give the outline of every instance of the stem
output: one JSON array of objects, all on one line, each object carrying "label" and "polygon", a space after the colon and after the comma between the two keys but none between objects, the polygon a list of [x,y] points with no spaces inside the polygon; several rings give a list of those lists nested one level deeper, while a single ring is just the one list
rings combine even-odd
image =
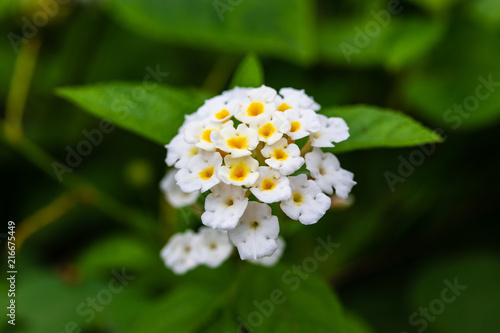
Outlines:
[{"label": "stem", "polygon": [[309,138],[308,141],[306,143],[302,149],[301,149],[300,154],[303,158],[304,157],[306,153],[310,152],[312,149],[312,141],[309,136]]},{"label": "stem", "polygon": [[53,201],[24,220],[19,224],[19,228],[17,232],[17,236],[16,248],[19,250],[26,239],[39,230],[53,222],[68,212],[77,205],[79,201],[76,195],[78,191],[68,191]]},{"label": "stem", "polygon": [[[71,190],[75,190],[79,192],[81,201],[99,210],[110,217],[138,231],[145,232],[151,234],[154,223],[150,217],[123,204],[101,191],[83,177],[74,172],[65,175],[64,181],[59,182],[65,187]],[[0,135],[0,137],[6,141],[16,150],[50,177],[56,179],[57,177],[52,168],[52,163],[56,161],[42,149],[24,136],[16,141],[10,141],[4,136]]]},{"label": "stem", "polygon": [[14,141],[19,140],[22,136],[22,122],[26,101],[38,54],[41,43],[39,39],[35,38],[29,42],[21,45],[20,51],[15,63],[9,91],[7,96],[5,122],[5,135],[9,141]]}]

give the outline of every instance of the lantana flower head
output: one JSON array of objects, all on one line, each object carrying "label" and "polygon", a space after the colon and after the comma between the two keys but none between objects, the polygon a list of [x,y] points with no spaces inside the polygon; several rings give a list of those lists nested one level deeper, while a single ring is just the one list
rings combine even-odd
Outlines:
[{"label": "lantana flower head", "polygon": [[[166,164],[174,167],[161,187],[167,191],[177,191],[177,203],[190,203],[202,192],[209,192],[204,201],[205,210],[201,217],[204,226],[197,233],[189,232],[173,235],[162,252],[166,265],[180,275],[202,263],[215,268],[228,257],[233,247],[237,248],[241,259],[272,266],[279,258],[284,248],[284,241],[278,237],[280,228],[278,217],[274,215],[269,204],[277,203],[285,215],[306,225],[316,223],[332,206],[332,193],[346,199],[355,183],[352,173],[341,168],[337,157],[321,148],[330,148],[349,137],[349,128],[343,119],[336,117],[327,117],[319,113],[321,107],[302,90],[283,88],[278,92],[267,86],[256,88],[234,88],[206,101],[195,113],[188,115],[178,133],[167,146]],[[179,196],[179,191],[186,192],[185,196]]]}]

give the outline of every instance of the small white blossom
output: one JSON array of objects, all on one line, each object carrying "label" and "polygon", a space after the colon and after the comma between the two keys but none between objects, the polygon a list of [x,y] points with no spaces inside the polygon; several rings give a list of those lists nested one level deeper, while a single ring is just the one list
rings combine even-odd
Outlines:
[{"label": "small white blossom", "polygon": [[244,124],[239,124],[236,130],[231,126],[224,127],[220,132],[213,131],[211,135],[211,140],[216,147],[226,152],[231,154],[232,157],[239,157],[251,155],[251,150],[254,150],[259,142],[257,133],[253,130],[249,128]]},{"label": "small white blossom", "polygon": [[272,255],[278,247],[276,242],[279,232],[279,225],[277,217],[271,215],[271,208],[266,204],[254,202],[249,202],[247,208],[240,221],[237,227],[228,232],[231,241],[238,249],[241,260],[253,259],[253,260]]},{"label": "small white blossom", "polygon": [[185,141],[189,143],[194,145],[199,148],[208,151],[215,151],[216,149],[215,145],[211,142],[211,133],[214,131],[220,131],[222,128],[229,127],[232,129],[232,122],[230,121],[226,123],[215,122],[209,121],[200,120],[190,122],[186,125],[184,129],[184,133]]},{"label": "small white blossom", "polygon": [[291,125],[285,116],[278,112],[276,112],[271,116],[269,116],[262,118],[258,121],[252,123],[251,128],[257,132],[259,140],[264,142],[268,144],[272,144],[282,138],[284,133],[289,132]]},{"label": "small white blossom", "polygon": [[196,234],[190,230],[188,230],[184,233],[179,233],[172,236],[160,253],[165,265],[171,269],[177,274],[184,274],[189,270],[197,266],[198,262],[194,253],[196,250],[195,244]]},{"label": "small white blossom", "polygon": [[299,220],[303,224],[307,225],[316,223],[326,212],[331,207],[331,199],[322,192],[318,184],[312,180],[308,180],[306,175],[302,174],[293,177],[289,177],[292,191],[292,195],[290,199],[282,201],[280,205],[281,208],[286,215],[295,220]]},{"label": "small white blossom", "polygon": [[212,228],[203,227],[198,230],[198,235],[194,240],[193,245],[197,250],[193,253],[195,259],[200,264],[204,264],[212,268],[217,267],[223,263],[231,254],[234,248],[229,239],[227,231],[210,229]]},{"label": "small white blossom", "polygon": [[333,194],[333,188],[335,188],[336,195],[341,198],[346,199],[352,188],[357,183],[353,180],[354,174],[341,168],[338,160],[332,153],[324,153],[318,148],[314,148],[311,152],[306,154],[305,157],[307,168],[310,172],[311,175],[316,181],[323,191],[328,194]]},{"label": "small white blossom", "polygon": [[183,192],[188,193],[201,190],[203,193],[220,182],[217,174],[222,163],[222,158],[219,153],[213,152],[201,151],[199,154],[192,158],[190,163],[184,168],[179,170],[175,176],[177,183]]},{"label": "small white blossom", "polygon": [[291,128],[287,133],[293,140],[297,140],[308,136],[311,132],[315,132],[321,129],[320,119],[317,113],[309,109],[292,109],[294,108],[284,111],[284,114],[291,123]]},{"label": "small white blossom", "polygon": [[272,255],[260,258],[261,259],[250,260],[251,262],[264,266],[273,266],[280,260],[285,248],[286,244],[283,238],[279,236],[276,240],[276,242],[278,246],[274,253]]},{"label": "small white blossom", "polygon": [[313,132],[311,136],[312,147],[334,147],[333,142],[337,143],[346,140],[349,136],[349,129],[346,123],[342,118],[332,117],[328,118],[323,115],[318,115],[320,119],[321,127],[319,130]]},{"label": "small white blossom", "polygon": [[[280,88],[279,94],[284,97],[278,102],[280,111],[284,111],[287,109],[293,108],[310,109],[314,111],[318,111],[320,109],[320,105],[315,102],[313,98],[305,94],[304,90],[299,90],[291,88]],[[281,104],[285,103],[285,105]]]},{"label": "small white blossom", "polygon": [[265,203],[271,203],[281,201],[290,198],[291,194],[290,182],[287,177],[281,177],[280,172],[269,167],[259,167],[259,177],[250,190],[259,200]]},{"label": "small white blossom", "polygon": [[259,88],[249,90],[247,94],[248,98],[247,101],[242,104],[240,111],[235,114],[235,118],[242,122],[247,124],[251,124],[261,119],[271,115],[276,110],[276,106],[274,102],[276,96],[276,92],[274,89],[264,86],[262,86]]},{"label": "small white blossom", "polygon": [[228,101],[233,100],[240,101],[240,102],[248,100],[248,93],[254,88],[249,88],[235,87],[235,88],[223,92],[221,96],[228,100]]},{"label": "small white blossom", "polygon": [[175,165],[176,168],[180,169],[185,167],[194,156],[198,154],[199,148],[192,144],[190,144],[185,141],[183,132],[181,132],[175,136],[169,144],[165,146],[168,150],[165,162],[169,166]]},{"label": "small white blossom", "polygon": [[160,187],[164,194],[167,202],[174,207],[181,207],[193,204],[197,199],[199,193],[195,192],[187,193],[183,192],[180,188],[176,183],[175,179],[175,175],[178,170],[174,168],[169,170],[160,183]]},{"label": "small white blossom", "polygon": [[203,224],[214,229],[219,229],[228,230],[233,229],[237,225],[240,218],[243,214],[248,204],[248,199],[245,195],[247,191],[238,186],[228,185],[224,183],[220,183],[211,189],[212,193],[208,195],[205,201],[205,211],[201,217]]},{"label": "small white blossom", "polygon": [[288,144],[288,142],[284,137],[275,143],[271,145],[266,145],[261,151],[262,155],[266,158],[265,162],[271,167],[280,171],[284,175],[289,175],[298,170],[304,163],[304,158],[300,156],[300,150],[296,144]]},{"label": "small white blossom", "polygon": [[230,119],[239,109],[239,105],[240,103],[236,100],[229,100],[224,96],[218,96],[206,101],[205,104],[198,109],[197,114],[199,116],[203,119],[213,122],[224,122]]},{"label": "small white blossom", "polygon": [[245,186],[249,187],[253,185],[259,176],[258,171],[259,164],[258,161],[249,156],[234,158],[228,155],[224,159],[225,165],[220,168],[218,174],[219,177],[224,183],[239,186]]}]

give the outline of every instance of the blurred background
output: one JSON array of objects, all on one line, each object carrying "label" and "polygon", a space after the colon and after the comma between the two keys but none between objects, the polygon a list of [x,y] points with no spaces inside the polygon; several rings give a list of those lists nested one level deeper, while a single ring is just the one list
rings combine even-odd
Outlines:
[{"label": "blurred background", "polygon": [[[500,328],[500,250],[498,217],[500,101],[500,2],[494,0],[342,1],[281,0],[197,0],[181,1],[135,0],[79,1],[61,0],[1,0],[0,5],[0,110],[2,121],[0,149],[2,248],[6,246],[7,221],[16,221],[16,326],[9,325],[4,314],[0,324],[1,332],[239,332],[267,330],[240,324],[247,305],[238,304],[275,287],[272,280],[253,279],[241,298],[236,287],[228,293],[219,290],[230,284],[248,264],[234,257],[217,270],[200,267],[182,277],[176,277],[160,262],[159,251],[174,232],[201,224],[190,209],[175,210],[166,203],[158,185],[165,172],[165,147],[120,128],[103,134],[102,141],[59,178],[54,170],[54,161],[64,162],[69,151],[76,148],[102,121],[56,95],[55,88],[115,81],[137,82],[140,86],[149,74],[168,86],[198,90],[209,97],[227,88],[235,69],[248,52],[256,53],[262,63],[266,86],[302,88],[322,106],[365,104],[402,111],[442,134],[441,144],[407,148],[360,150],[338,155],[343,167],[353,172],[358,183],[353,190],[354,205],[330,211],[319,223],[308,227],[297,224],[282,227],[287,247],[280,267],[291,268],[313,254],[318,238],[328,235],[340,246],[311,273],[335,292],[347,323],[337,332],[475,332],[498,332]],[[322,310],[307,304],[321,293],[312,291],[306,296],[293,296],[297,306],[287,315],[280,310],[266,318],[276,332],[305,331],[285,326],[293,314],[304,313],[302,320],[313,322]],[[2,314],[8,304],[8,280],[0,279]],[[124,280],[118,293],[109,284],[119,275]],[[227,296],[215,299],[202,291],[209,288]],[[311,324],[309,332],[331,332]],[[3,250],[1,260],[6,273],[7,254]],[[202,289],[184,288],[188,283]],[[175,128],[164,129],[175,134]]]}]

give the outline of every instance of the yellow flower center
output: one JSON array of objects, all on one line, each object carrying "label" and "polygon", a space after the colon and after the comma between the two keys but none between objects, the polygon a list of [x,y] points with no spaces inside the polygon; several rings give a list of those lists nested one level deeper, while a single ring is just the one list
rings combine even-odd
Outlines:
[{"label": "yellow flower center", "polygon": [[287,105],[289,104],[283,103],[277,108],[277,111],[279,111],[283,112],[291,108],[291,106]]},{"label": "yellow flower center", "polygon": [[262,181],[261,189],[264,191],[268,191],[273,190],[276,186],[276,185],[272,179],[268,178],[267,178]]},{"label": "yellow flower center", "polygon": [[266,124],[260,128],[259,129],[259,135],[264,138],[266,139],[272,136],[276,131],[276,130],[272,123],[268,123]]},{"label": "yellow flower center", "polygon": [[200,172],[199,173],[200,178],[203,180],[207,180],[211,178],[214,174],[214,167],[212,166],[205,169]]},{"label": "yellow flower center", "polygon": [[198,154],[199,150],[199,148],[194,146],[190,148],[189,154],[190,156],[194,156]]},{"label": "yellow flower center", "polygon": [[299,192],[294,192],[292,196],[292,198],[293,202],[297,205],[302,205],[304,199],[303,195]]},{"label": "yellow flower center", "polygon": [[202,139],[207,142],[211,143],[211,140],[210,135],[213,130],[214,129],[206,129],[202,134]]},{"label": "yellow flower center", "polygon": [[264,111],[264,106],[262,103],[258,102],[253,102],[248,106],[247,111],[247,115],[251,117],[255,117],[263,113]]},{"label": "yellow flower center", "polygon": [[274,159],[281,161],[286,160],[288,158],[288,154],[282,149],[280,148],[276,148],[275,150],[274,148],[273,155]]},{"label": "yellow flower center", "polygon": [[239,162],[239,163],[232,167],[230,173],[230,178],[235,181],[241,182],[241,181],[245,180],[249,172],[249,167],[248,169],[247,165],[242,162]]},{"label": "yellow flower center", "polygon": [[239,149],[239,150],[247,148],[248,146],[247,138],[245,137],[234,137],[236,138],[231,138],[227,140],[227,142],[228,146],[232,149]]},{"label": "yellow flower center", "polygon": [[293,133],[297,131],[301,128],[300,122],[296,121],[292,122],[291,123],[291,127],[290,132]]},{"label": "yellow flower center", "polygon": [[226,109],[222,109],[222,110],[215,114],[215,117],[219,120],[221,120],[229,116],[230,114],[228,110]]}]

